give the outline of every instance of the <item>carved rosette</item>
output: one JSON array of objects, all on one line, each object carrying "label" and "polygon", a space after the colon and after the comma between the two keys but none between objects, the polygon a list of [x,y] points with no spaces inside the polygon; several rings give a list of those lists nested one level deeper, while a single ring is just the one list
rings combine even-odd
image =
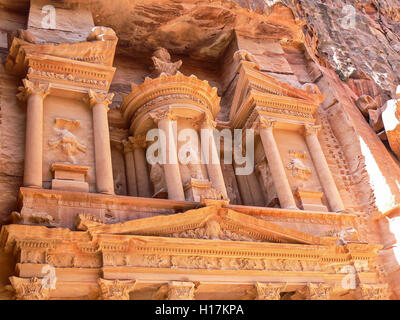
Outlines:
[{"label": "carved rosette", "polygon": [[133,148],[135,149],[137,148],[144,149],[148,146],[147,145],[146,139],[144,135],[138,135],[134,137],[130,136],[128,139],[131,143]]},{"label": "carved rosette", "polygon": [[108,105],[110,105],[115,94],[111,93],[100,93],[95,91],[89,88],[88,92],[88,96],[84,98],[85,103],[89,104],[92,109],[96,104],[101,104],[107,107],[107,111],[108,109]]},{"label": "carved rosette", "polygon": [[132,280],[124,281],[116,280],[112,280],[98,279],[98,283],[100,287],[101,295],[102,300],[130,300],[129,294],[135,289],[136,281]]},{"label": "carved rosette", "polygon": [[332,288],[328,285],[324,283],[308,283],[301,291],[301,293],[305,296],[305,300],[328,300],[330,299],[330,295]]},{"label": "carved rosette", "polygon": [[282,285],[263,283],[257,282],[255,286],[256,288],[257,293],[256,300],[280,300],[281,298],[280,293],[282,289]]},{"label": "carved rosette", "polygon": [[13,276],[9,278],[12,286],[15,291],[15,300],[49,300],[49,292],[51,290],[44,285],[43,279],[37,278],[36,277],[32,278],[21,278]]},{"label": "carved rosette", "polygon": [[318,134],[321,129],[321,125],[313,125],[305,124],[304,129],[304,133],[306,136],[313,135],[318,135]]},{"label": "carved rosette", "polygon": [[361,284],[356,290],[356,296],[358,300],[387,300],[389,299],[388,294],[388,286],[387,284],[381,285],[373,285]]},{"label": "carved rosette", "polygon": [[26,101],[29,96],[33,94],[40,95],[43,100],[50,92],[51,86],[49,83],[45,83],[38,81],[33,81],[26,79],[22,79],[24,87],[20,87],[17,89],[21,92],[17,94],[17,98],[22,101]]},{"label": "carved rosette", "polygon": [[168,292],[168,300],[194,300],[194,298],[195,286],[193,282],[183,282],[173,281],[169,283]]}]

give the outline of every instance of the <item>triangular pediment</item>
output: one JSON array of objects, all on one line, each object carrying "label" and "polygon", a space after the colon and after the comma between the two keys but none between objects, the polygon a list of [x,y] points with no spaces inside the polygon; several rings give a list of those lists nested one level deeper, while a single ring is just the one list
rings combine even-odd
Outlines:
[{"label": "triangular pediment", "polygon": [[158,216],[128,221],[123,223],[109,224],[103,224],[98,221],[94,221],[84,216],[79,216],[78,229],[87,230],[93,234],[116,234],[186,238],[201,239],[213,239],[239,241],[254,241],[267,242],[312,244],[314,245],[323,244],[323,239],[297,230],[282,227],[274,223],[248,215],[226,208],[222,208],[215,206],[210,206],[202,208],[190,210],[183,213],[165,216]]}]

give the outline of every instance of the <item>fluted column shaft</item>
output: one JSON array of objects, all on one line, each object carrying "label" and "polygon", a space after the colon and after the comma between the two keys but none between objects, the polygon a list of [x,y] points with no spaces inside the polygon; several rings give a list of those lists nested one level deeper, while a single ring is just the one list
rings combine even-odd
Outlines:
[{"label": "fluted column shaft", "polygon": [[[206,158],[208,154],[207,168],[208,174],[213,188],[222,193],[224,199],[228,199],[228,197],[224,179],[220,162],[220,160],[216,144],[213,133],[215,126],[215,122],[210,119],[207,116],[203,121],[201,125],[202,132],[201,135],[202,140],[201,142],[201,146],[203,154]],[[205,138],[207,142],[203,141]]]},{"label": "fluted column shaft", "polygon": [[273,133],[273,127],[275,124],[275,122],[264,119],[260,119],[260,126],[259,130],[264,150],[271,172],[274,184],[280,203],[281,207],[287,209],[297,209],[293,194],[290,186],[288,180],[275,139]]},{"label": "fluted column shaft", "polygon": [[122,142],[124,147],[124,151],[125,165],[127,181],[128,191],[128,195],[131,196],[136,196],[138,195],[137,188],[136,175],[135,164],[134,160],[133,147],[131,141],[127,140],[123,140]]},{"label": "fluted column shaft", "polygon": [[111,152],[109,132],[108,119],[107,114],[108,110],[108,106],[111,102],[114,94],[102,94],[89,90],[89,101],[92,108],[93,120],[95,154],[96,180],[97,192],[107,194],[114,194],[114,187],[112,167]]},{"label": "fluted column shaft", "polygon": [[20,88],[21,93],[17,96],[22,100],[27,100],[27,106],[26,130],[25,149],[24,174],[23,185],[26,187],[42,188],[42,173],[43,151],[43,105],[44,99],[49,93],[50,85],[37,83],[25,79],[23,80],[24,86]]},{"label": "fluted column shaft", "polygon": [[184,201],[185,199],[183,187],[179,168],[177,151],[177,147],[175,141],[175,135],[174,137],[172,122],[173,118],[170,111],[167,110],[163,113],[159,113],[156,115],[154,115],[154,119],[158,126],[159,130],[164,133],[165,137],[165,144],[161,142],[161,149],[165,157],[166,162],[163,166],[165,179],[168,191],[168,199],[173,200],[179,200]]},{"label": "fluted column shaft", "polygon": [[149,198],[152,196],[147,163],[146,158],[146,142],[144,136],[138,136],[134,137],[128,137],[133,146],[133,151],[136,174],[137,189],[137,193],[139,197],[145,197]]},{"label": "fluted column shaft", "polygon": [[318,139],[317,134],[320,127],[318,126],[314,126],[306,125],[305,130],[305,139],[313,161],[315,167],[319,177],[320,182],[324,191],[332,211],[339,212],[344,211],[344,205],[341,198],[333,178],[327,162]]}]

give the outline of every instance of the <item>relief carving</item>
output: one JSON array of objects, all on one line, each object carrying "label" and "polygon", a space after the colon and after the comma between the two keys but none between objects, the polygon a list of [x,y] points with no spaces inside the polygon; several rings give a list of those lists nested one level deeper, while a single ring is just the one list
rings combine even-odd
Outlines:
[{"label": "relief carving", "polygon": [[184,282],[172,281],[169,283],[168,290],[168,300],[194,300],[194,298],[195,286],[193,282]]},{"label": "relief carving", "polygon": [[72,120],[57,118],[56,117],[54,130],[58,133],[58,138],[49,139],[48,144],[51,149],[55,149],[59,148],[64,153],[67,155],[68,162],[75,164],[77,163],[75,156],[81,153],[86,153],[87,146],[79,142],[78,139],[71,131],[77,130],[80,126],[80,121],[76,120]]},{"label": "relief carving", "polygon": [[13,276],[9,278],[12,286],[15,292],[15,300],[49,300],[49,288],[46,288],[43,283],[43,279],[35,278],[37,277],[31,278],[20,278]]},{"label": "relief carving", "polygon": [[100,287],[100,299],[105,300],[129,300],[130,298],[129,294],[133,291],[136,285],[136,281],[132,280],[125,281],[115,280],[106,280],[101,278],[97,280]]},{"label": "relief carving", "polygon": [[388,292],[388,285],[386,284],[382,285],[366,284],[360,284],[358,288],[356,290],[356,297],[360,300],[387,300],[389,299]]},{"label": "relief carving", "polygon": [[150,174],[150,178],[153,184],[154,189],[154,193],[153,198],[164,197],[168,194],[167,189],[168,191],[167,187],[164,174],[164,170],[161,164],[157,163],[151,166]]},{"label": "relief carving", "polygon": [[171,62],[171,57],[168,51],[164,48],[159,48],[161,49],[156,50],[153,55],[152,58],[154,66],[154,71],[157,77],[163,73],[164,73],[169,76],[174,75],[177,73],[182,64],[182,61],[180,60],[176,62]]},{"label": "relief carving", "polygon": [[306,166],[301,160],[297,158],[294,158],[290,160],[288,166],[287,164],[287,169],[291,170],[292,172],[292,176],[297,179],[303,180],[307,181],[312,173],[311,169]]},{"label": "relief carving", "polygon": [[282,285],[278,284],[270,284],[257,282],[255,286],[257,291],[256,300],[280,300],[281,298],[280,293],[283,287]]}]

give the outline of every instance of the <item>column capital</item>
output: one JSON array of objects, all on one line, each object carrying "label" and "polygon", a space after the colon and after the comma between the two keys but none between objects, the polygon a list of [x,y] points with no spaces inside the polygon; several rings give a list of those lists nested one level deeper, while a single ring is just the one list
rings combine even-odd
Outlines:
[{"label": "column capital", "polygon": [[321,125],[315,125],[305,124],[304,127],[304,134],[305,136],[314,135],[318,135],[318,134],[321,129]]},{"label": "column capital", "polygon": [[256,282],[255,286],[257,293],[256,300],[279,300],[281,299],[280,294],[281,290],[285,287],[285,284],[278,284],[264,283]]},{"label": "column capital", "polygon": [[129,136],[128,139],[132,145],[134,149],[139,148],[144,149],[147,147],[147,143],[145,135],[136,135],[135,137]]},{"label": "column capital", "polygon": [[176,120],[176,115],[174,115],[173,111],[171,108],[167,107],[168,108],[161,108],[153,112],[150,112],[149,114],[150,116],[156,124],[160,121],[165,119],[172,120],[170,121]]},{"label": "column capital", "polygon": [[195,119],[193,119],[193,126],[197,129],[201,128],[205,128],[213,130],[215,129],[217,124],[216,121],[213,120],[211,116],[205,113],[199,117]]},{"label": "column capital", "polygon": [[301,289],[299,290],[302,295],[304,295],[306,300],[329,300],[330,298],[330,294],[332,290],[332,288],[328,285],[324,283],[307,283],[307,285]]},{"label": "column capital", "polygon": [[122,141],[121,139],[122,146],[123,144],[123,149],[124,153],[134,152],[133,151],[133,147],[132,142],[128,139],[123,139]]},{"label": "column capital", "polygon": [[256,121],[258,124],[258,129],[267,129],[271,128],[272,129],[276,127],[277,121],[272,119],[261,117],[259,117]]},{"label": "column capital", "polygon": [[134,289],[136,284],[136,280],[119,281],[121,280],[106,280],[101,278],[97,280],[100,287],[101,295],[101,300],[129,300],[129,295]]},{"label": "column capital", "polygon": [[92,109],[96,104],[102,104],[106,107],[108,112],[108,105],[112,103],[112,98],[113,100],[114,94],[112,93],[100,93],[95,91],[91,89],[89,89],[88,94],[88,96],[84,98],[84,101],[89,104]]},{"label": "column capital", "polygon": [[19,87],[18,90],[21,91],[17,94],[17,98],[22,101],[26,101],[29,96],[33,94],[39,95],[44,99],[50,92],[51,84],[38,81],[32,81],[27,79],[23,79],[22,82],[23,82],[23,86]]},{"label": "column capital", "polygon": [[21,278],[13,276],[9,278],[12,286],[15,291],[15,296],[16,300],[49,300],[49,294],[50,288],[46,288],[44,284],[42,279],[34,277],[32,278]]},{"label": "column capital", "polygon": [[168,300],[194,300],[194,298],[195,286],[193,282],[187,282],[171,281],[170,283],[169,281],[168,292]]},{"label": "column capital", "polygon": [[355,289],[356,298],[359,300],[388,300],[388,285],[386,284],[360,284],[356,290]]}]

